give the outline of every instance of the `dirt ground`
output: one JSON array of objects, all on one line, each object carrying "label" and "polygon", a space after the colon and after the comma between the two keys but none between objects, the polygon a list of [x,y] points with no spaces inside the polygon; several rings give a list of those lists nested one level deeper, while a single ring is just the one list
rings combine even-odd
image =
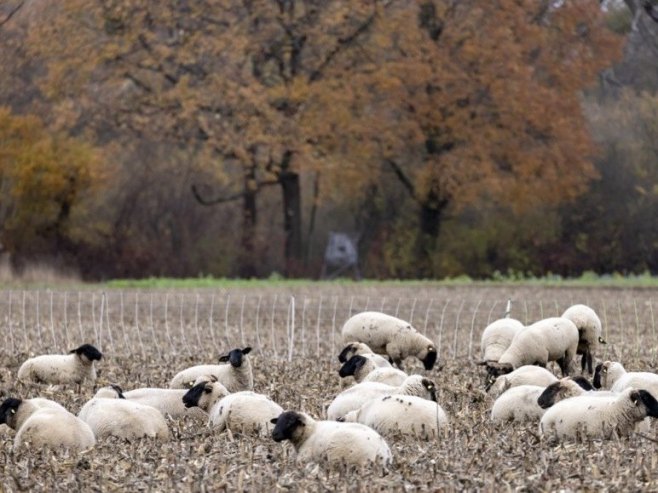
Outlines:
[{"label": "dirt ground", "polygon": [[658,299],[656,290],[605,289],[487,288],[463,287],[434,290],[389,287],[360,289],[356,287],[301,290],[243,290],[228,292],[134,292],[38,293],[0,292],[0,323],[6,336],[0,354],[0,398],[49,396],[75,413],[94,392],[94,388],[28,386],[14,381],[18,367],[27,356],[44,352],[63,352],[80,341],[100,344],[104,353],[98,384],[117,383],[126,390],[146,386],[166,386],[174,373],[193,364],[216,361],[217,354],[237,346],[251,345],[256,391],[267,394],[286,409],[301,410],[321,418],[328,403],[347,384],[338,378],[339,329],[349,315],[365,309],[380,309],[407,319],[441,345],[438,365],[429,373],[410,361],[408,371],[427,375],[439,385],[439,402],[450,418],[450,427],[437,441],[389,440],[395,463],[389,471],[372,468],[361,472],[296,463],[293,447],[267,439],[212,432],[202,422],[191,420],[169,421],[173,438],[164,444],[146,440],[131,443],[107,439],[83,455],[53,454],[46,450],[12,453],[13,431],[0,426],[0,491],[171,491],[365,491],[492,490],[552,491],[557,490],[658,491],[657,426],[645,436],[635,435],[620,440],[551,444],[539,440],[537,424],[494,426],[488,417],[492,402],[483,389],[484,372],[477,364],[480,334],[488,322],[502,315],[507,299],[513,299],[512,316],[528,323],[544,316],[557,315],[572,303],[589,303],[604,320],[604,335],[609,343],[597,357],[619,360],[630,370],[655,371],[657,343],[653,311]]}]

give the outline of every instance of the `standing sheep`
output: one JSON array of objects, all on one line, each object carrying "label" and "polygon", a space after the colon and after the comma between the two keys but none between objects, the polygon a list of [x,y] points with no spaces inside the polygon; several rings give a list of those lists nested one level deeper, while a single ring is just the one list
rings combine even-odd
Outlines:
[{"label": "standing sheep", "polygon": [[35,403],[33,399],[24,399],[8,398],[0,406],[0,424],[4,424],[17,431],[13,447],[15,451],[23,447],[30,446],[36,449],[45,447],[52,448],[61,448],[78,451],[90,448],[95,445],[95,437],[90,427],[84,422],[54,402],[42,399]]},{"label": "standing sheep", "polygon": [[524,325],[519,321],[511,318],[503,318],[495,321],[488,325],[484,330],[481,337],[481,342],[482,360],[484,364],[489,361],[497,362],[510,345],[512,340],[516,333],[523,329]]},{"label": "standing sheep", "polygon": [[353,386],[345,390],[336,396],[327,409],[327,416],[329,420],[335,420],[344,417],[348,412],[359,409],[364,403],[370,400],[387,395],[399,394],[408,395],[414,395],[437,402],[436,389],[436,384],[430,380],[419,375],[411,375],[398,387],[375,382],[364,382]]},{"label": "standing sheep", "polygon": [[437,356],[436,348],[433,342],[421,334],[407,322],[392,316],[378,312],[363,312],[353,316],[346,321],[342,329],[342,334],[344,342],[355,341],[366,343],[376,354],[386,354],[400,369],[403,359],[413,355],[422,361],[426,370],[431,370],[436,362]]},{"label": "standing sheep", "polygon": [[545,436],[553,436],[559,439],[574,439],[587,437],[608,439],[617,436],[626,436],[632,432],[637,424],[648,416],[654,418],[658,417],[658,401],[646,390],[629,388],[613,397],[600,397],[582,396],[569,398],[557,403],[546,411],[540,422],[540,433]]},{"label": "standing sheep", "polygon": [[378,367],[386,368],[391,366],[390,362],[385,358],[377,354],[375,354],[369,346],[361,342],[354,341],[347,344],[338,356],[339,362],[344,363],[350,359],[353,355],[363,355],[369,359]]},{"label": "standing sheep", "polygon": [[600,319],[593,309],[583,304],[578,304],[570,307],[562,314],[562,317],[571,320],[576,326],[579,332],[579,340],[577,354],[582,354],[581,365],[581,372],[584,372],[586,365],[590,374],[593,374],[592,363],[592,351],[600,344],[606,344],[606,342],[602,337],[602,327]]},{"label": "standing sheep", "polygon": [[491,397],[495,399],[510,388],[521,385],[535,385],[545,387],[557,381],[557,377],[547,369],[538,366],[530,365],[524,365],[507,374],[497,377],[488,373],[487,382],[485,389]]},{"label": "standing sheep", "polygon": [[555,317],[541,320],[518,332],[514,337],[510,346],[501,356],[498,362],[486,362],[489,373],[495,376],[508,373],[517,368],[524,365],[536,365],[545,367],[549,361],[557,361],[564,377],[568,375],[571,364],[577,350],[579,337],[577,328],[569,319]]},{"label": "standing sheep", "polygon": [[283,412],[282,408],[267,396],[250,391],[243,391],[227,395],[225,388],[218,383],[205,382],[194,386],[183,398],[186,407],[193,407],[198,406],[209,414],[209,425],[221,432],[225,429],[245,434],[267,434],[272,429],[271,420],[277,417]]},{"label": "standing sheep", "polygon": [[387,468],[392,461],[391,452],[385,440],[374,430],[364,425],[357,423],[343,423],[332,421],[317,421],[305,413],[287,411],[270,421],[275,425],[272,435],[273,441],[280,442],[286,440],[291,441],[297,453],[297,461],[310,461],[320,463],[326,462],[331,466],[345,465],[362,467],[373,463]]},{"label": "standing sheep", "polygon": [[658,374],[647,372],[627,372],[621,363],[617,362],[606,361],[596,366],[593,384],[595,388],[599,388],[608,389],[614,392],[620,392],[631,387],[644,389],[650,392],[654,397],[658,398]]},{"label": "standing sheep", "polygon": [[84,344],[65,355],[43,355],[28,359],[20,367],[18,373],[18,379],[23,382],[33,382],[51,384],[68,384],[72,383],[79,384],[88,379],[93,383],[96,379],[96,370],[93,362],[102,359],[102,354],[93,346],[89,344]]},{"label": "standing sheep", "polygon": [[126,400],[120,387],[114,385],[99,389],[95,396],[84,405],[77,416],[89,425],[97,439],[113,436],[129,440],[145,437],[157,438],[166,441],[169,437],[169,430],[162,414],[155,408]]},{"label": "standing sheep", "polygon": [[388,395],[383,397],[369,400],[357,410],[347,413],[342,420],[346,422],[357,422],[370,427],[385,437],[403,435],[412,436],[424,439],[437,439],[440,429],[448,426],[448,417],[439,404],[419,397],[406,395]]},{"label": "standing sheep", "polygon": [[408,375],[400,370],[391,367],[385,368],[378,368],[374,362],[365,355],[356,355],[351,357],[348,361],[343,364],[339,371],[339,377],[344,378],[352,375],[357,383],[365,381],[378,382],[396,386],[401,385]]},{"label": "standing sheep", "polygon": [[229,392],[236,392],[244,390],[253,390],[253,375],[250,360],[247,356],[251,351],[251,347],[246,347],[243,349],[237,348],[224,355],[219,358],[219,362],[229,364],[215,365],[200,365],[188,368],[175,375],[170,384],[170,388],[187,389],[191,388],[198,377],[206,375],[210,375],[214,377],[227,388]]}]

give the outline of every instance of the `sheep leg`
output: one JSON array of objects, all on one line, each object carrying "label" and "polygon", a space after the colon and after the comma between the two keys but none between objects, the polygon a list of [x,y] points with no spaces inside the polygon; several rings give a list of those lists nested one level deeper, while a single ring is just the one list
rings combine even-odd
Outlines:
[{"label": "sheep leg", "polygon": [[[581,373],[584,373],[587,363],[587,354],[586,352],[582,354],[581,363]],[[591,372],[591,362],[590,364],[590,374]]]},{"label": "sheep leg", "polygon": [[593,374],[593,358],[591,353],[588,348],[587,354],[586,352],[587,358],[587,365],[589,374]]},{"label": "sheep leg", "polygon": [[557,360],[557,362],[561,370],[563,378],[569,375],[569,359],[565,356]]}]

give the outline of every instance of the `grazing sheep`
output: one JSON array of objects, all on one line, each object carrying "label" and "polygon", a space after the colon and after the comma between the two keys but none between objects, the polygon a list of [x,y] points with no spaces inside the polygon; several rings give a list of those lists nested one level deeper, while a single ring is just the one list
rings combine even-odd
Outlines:
[{"label": "grazing sheep", "polygon": [[65,355],[43,355],[28,359],[20,367],[18,373],[18,379],[23,382],[31,382],[51,384],[67,384],[71,383],[80,384],[88,378],[93,383],[96,379],[96,373],[94,362],[102,358],[102,354],[93,346],[89,344],[84,344]]},{"label": "grazing sheep", "polygon": [[595,388],[599,388],[608,389],[614,392],[620,392],[631,387],[644,389],[650,392],[655,398],[658,398],[658,374],[647,372],[627,372],[624,368],[622,364],[617,362],[606,361],[596,366],[593,384]]},{"label": "grazing sheep", "polygon": [[539,420],[545,411],[538,405],[537,400],[546,387],[533,385],[520,385],[509,389],[497,398],[491,410],[491,419],[496,422],[503,422],[512,421],[521,422],[534,421]]},{"label": "grazing sheep", "polygon": [[481,342],[482,360],[484,364],[488,361],[497,362],[510,345],[513,338],[524,326],[520,321],[510,318],[503,318],[495,321],[488,325],[484,330],[481,337]]},{"label": "grazing sheep", "polygon": [[388,467],[392,461],[391,452],[385,440],[374,430],[364,425],[357,423],[343,423],[332,421],[317,421],[305,413],[287,411],[271,421],[275,426],[271,436],[277,443],[286,440],[291,441],[297,453],[297,460],[301,462],[310,461],[320,463],[326,462],[331,466],[338,466],[342,465],[362,467],[372,464]]},{"label": "grazing sheep", "polygon": [[89,425],[97,439],[113,436],[130,440],[145,437],[150,437],[165,440],[169,438],[169,431],[163,415],[153,407],[126,400],[120,387],[114,385],[99,389],[95,396],[84,405],[77,416]]},{"label": "grazing sheep", "polygon": [[616,395],[618,393],[607,391],[597,391],[586,378],[578,377],[566,377],[561,379],[546,387],[536,402],[541,408],[546,409],[552,406],[556,403],[567,398],[585,395],[600,397],[608,397]]},{"label": "grazing sheep", "polygon": [[44,448],[60,448],[79,451],[93,447],[95,443],[95,438],[91,429],[86,423],[67,411],[60,405],[46,399],[26,399],[8,398],[0,406],[0,424],[4,424],[17,431],[14,441],[13,450],[18,450],[23,447]]},{"label": "grazing sheep", "polygon": [[540,422],[540,433],[545,436],[561,439],[575,439],[588,437],[608,439],[617,436],[626,436],[635,429],[636,425],[648,416],[654,418],[658,417],[658,402],[647,390],[630,388],[615,396],[607,397],[580,396],[569,398],[557,403],[546,411]]},{"label": "grazing sheep", "polygon": [[346,362],[342,366],[339,371],[339,377],[344,378],[352,375],[357,383],[365,381],[378,382],[396,386],[401,385],[408,375],[402,371],[391,367],[385,368],[379,368],[368,357],[368,355],[354,355]]},{"label": "grazing sheep", "polygon": [[385,354],[400,368],[403,360],[409,356],[414,356],[422,361],[426,370],[431,370],[436,362],[437,356],[436,348],[433,342],[421,334],[407,322],[392,316],[378,312],[363,312],[353,316],[346,321],[342,329],[342,335],[345,342],[356,341],[366,343],[376,354]]},{"label": "grazing sheep", "polygon": [[209,413],[209,420],[208,425],[213,427],[219,431],[228,430],[245,434],[265,434],[272,430],[271,420],[277,417],[283,412],[282,408],[267,396],[250,391],[243,391],[227,395],[226,390],[220,383],[207,382],[196,385],[186,393],[183,399],[186,407],[193,407],[197,406]]},{"label": "grazing sheep", "polygon": [[586,365],[590,374],[593,374],[592,363],[592,350],[600,344],[606,344],[606,342],[602,337],[602,327],[600,319],[593,309],[583,304],[578,304],[570,307],[562,314],[562,317],[571,320],[576,326],[579,332],[579,340],[577,354],[582,354],[581,365],[581,372],[584,372]]},{"label": "grazing sheep", "polygon": [[218,365],[200,365],[188,368],[175,375],[170,384],[170,388],[187,389],[192,387],[196,379],[200,376],[209,375],[213,376],[228,389],[229,392],[236,392],[246,390],[253,390],[253,376],[251,364],[249,358],[245,356],[251,352],[250,346],[243,349],[234,349],[227,354],[219,358],[220,363],[228,362],[228,364]]},{"label": "grazing sheep", "polygon": [[419,375],[411,375],[398,387],[375,382],[365,382],[357,384],[345,390],[336,396],[327,409],[327,416],[329,420],[335,420],[344,416],[349,412],[358,409],[366,402],[373,399],[387,395],[399,394],[408,395],[414,395],[437,402],[436,389],[436,384],[430,380]]},{"label": "grazing sheep", "polygon": [[545,387],[557,381],[557,377],[552,373],[546,369],[538,366],[530,365],[524,365],[507,374],[496,378],[493,374],[488,374],[487,379],[486,389],[491,397],[495,399],[509,389],[516,386],[523,385],[533,385]]},{"label": "grazing sheep", "polygon": [[385,437],[400,435],[414,436],[423,439],[432,439],[438,437],[439,429],[448,426],[448,419],[446,414],[439,404],[419,397],[406,395],[389,395],[370,400],[364,404],[357,410],[347,413],[342,420],[346,422],[357,422],[370,427]]},{"label": "grazing sheep", "polygon": [[354,341],[347,344],[343,349],[339,355],[339,362],[344,363],[348,361],[353,355],[362,355],[367,357],[378,367],[384,368],[393,366],[386,358],[374,353],[370,347],[364,343]]},{"label": "grazing sheep", "polygon": [[536,365],[545,367],[549,361],[558,361],[563,376],[567,376],[573,359],[576,353],[579,339],[578,330],[572,321],[564,318],[555,317],[541,320],[519,331],[514,337],[510,346],[501,356],[498,362],[486,362],[488,372],[495,376],[505,374],[524,365]]}]

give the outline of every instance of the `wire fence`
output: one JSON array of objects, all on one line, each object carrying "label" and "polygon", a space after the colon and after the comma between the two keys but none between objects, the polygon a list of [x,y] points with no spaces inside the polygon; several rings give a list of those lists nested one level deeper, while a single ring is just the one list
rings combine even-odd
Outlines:
[{"label": "wire fence", "polygon": [[[362,311],[381,311],[409,321],[421,332],[434,341],[441,359],[467,358],[474,360],[480,357],[480,336],[485,327],[505,313],[507,298],[460,291],[453,296],[393,297],[375,296],[307,295],[233,293],[225,290],[192,292],[132,291],[7,291],[0,291],[0,320],[5,336],[1,352],[16,354],[32,354],[64,352],[88,341],[105,353],[117,355],[140,355],[145,358],[187,355],[196,358],[215,356],[237,346],[251,346],[262,356],[290,360],[295,357],[334,358],[342,346],[341,327],[350,316]],[[526,324],[551,316],[558,316],[574,302],[586,303],[597,311],[603,323],[603,337],[611,343],[605,346],[606,355],[619,359],[630,355],[655,359],[657,346],[654,291],[622,292],[575,300],[573,293],[556,290],[549,297],[541,293],[513,299],[511,316]]]}]

